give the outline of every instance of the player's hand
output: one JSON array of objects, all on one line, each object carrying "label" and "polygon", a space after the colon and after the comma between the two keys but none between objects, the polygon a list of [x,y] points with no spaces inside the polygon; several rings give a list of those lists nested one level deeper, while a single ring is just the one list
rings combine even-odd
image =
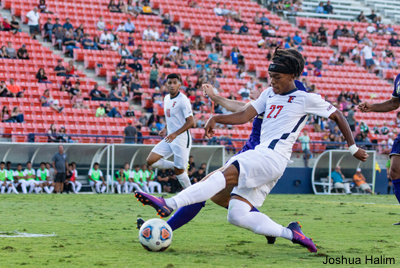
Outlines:
[{"label": "player's hand", "polygon": [[165,140],[167,143],[170,143],[178,136],[174,133],[172,133],[166,137]]},{"label": "player's hand", "polygon": [[159,131],[159,135],[161,136],[165,136],[167,133],[167,131],[164,127],[163,129]]},{"label": "player's hand", "polygon": [[261,94],[262,93],[258,90],[254,89],[250,91],[249,98],[252,100],[257,100],[258,98]]},{"label": "player's hand", "polygon": [[58,174],[57,173],[57,170],[54,170],[54,175]]},{"label": "player's hand", "polygon": [[210,117],[205,126],[204,125],[205,132],[205,136],[211,139],[214,136],[215,132],[214,130],[216,122],[215,123],[214,117]]},{"label": "player's hand", "polygon": [[202,86],[203,94],[206,98],[207,96],[210,97],[212,100],[213,98],[214,97],[215,97],[214,87],[210,84],[203,84]]},{"label": "player's hand", "polygon": [[362,112],[366,113],[367,112],[372,112],[372,104],[370,104],[370,103],[366,101],[367,102],[361,102],[363,103],[359,104],[358,109]]},{"label": "player's hand", "polygon": [[357,152],[354,155],[354,157],[364,162],[366,161],[369,156],[363,149],[359,148]]}]

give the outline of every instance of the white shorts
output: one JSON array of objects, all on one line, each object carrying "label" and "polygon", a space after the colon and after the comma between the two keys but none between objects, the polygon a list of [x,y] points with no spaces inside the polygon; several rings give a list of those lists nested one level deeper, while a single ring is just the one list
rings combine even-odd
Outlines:
[{"label": "white shorts", "polygon": [[170,143],[165,142],[165,140],[163,140],[157,144],[152,150],[152,152],[153,152],[160,155],[165,159],[169,158],[170,156],[174,155],[174,166],[179,169],[187,169],[189,159],[190,149],[190,140],[188,144],[188,146],[183,146],[179,145],[174,142]]},{"label": "white shorts", "polygon": [[227,167],[237,160],[240,167],[238,186],[234,187],[232,193],[242,197],[249,201],[254,207],[260,207],[269,193],[283,174],[289,160],[272,149],[262,150],[250,150],[235,156],[230,159],[225,166]]}]

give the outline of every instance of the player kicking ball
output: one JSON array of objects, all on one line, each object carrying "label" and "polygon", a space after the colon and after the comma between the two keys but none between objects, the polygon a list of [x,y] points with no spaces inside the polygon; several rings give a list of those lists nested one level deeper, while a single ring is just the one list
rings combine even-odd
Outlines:
[{"label": "player kicking ball", "polygon": [[329,118],[336,122],[346,139],[351,153],[359,160],[366,161],[368,154],[362,149],[357,148],[348,124],[344,116],[329,103],[324,101],[318,94],[310,94],[296,89],[295,80],[302,72],[300,61],[295,57],[282,53],[277,48],[273,58],[273,62],[269,67],[272,88],[265,90],[258,99],[241,112],[228,115],[220,115],[210,118],[205,127],[205,135],[213,138],[215,123],[236,125],[245,123],[259,114],[265,112],[261,128],[260,144],[254,149],[232,157],[227,163],[223,172],[217,171],[206,180],[196,184],[184,190],[174,197],[166,199],[154,197],[144,193],[135,193],[139,200],[144,204],[153,206],[161,216],[168,217],[174,210],[188,205],[205,201],[227,187],[233,187],[232,196],[229,202],[228,221],[233,225],[250,230],[259,235],[281,237],[306,247],[310,252],[316,252],[317,248],[310,238],[306,237],[302,232],[299,224],[295,222],[290,223],[286,228],[274,222],[266,214],[250,212],[255,207],[260,207],[268,194],[282,175],[291,156],[293,145],[307,121],[309,114],[315,114],[322,117]]},{"label": "player kicking ball", "polygon": [[[205,202],[202,202],[183,207],[176,211],[174,215],[167,221],[173,231],[181,227],[192,220],[201,210],[205,206]],[[204,94],[210,98],[211,100],[232,112],[239,112],[245,110],[250,103],[227,99],[216,94],[212,85],[205,84],[203,87]],[[264,112],[255,117],[252,123],[252,130],[248,140],[242,149],[237,153],[239,154],[249,150],[253,150],[260,142],[261,125],[263,120]],[[228,187],[211,198],[214,203],[224,208],[228,209],[231,193],[234,187]],[[299,69],[304,69],[305,61],[301,53],[294,49],[287,49],[285,50],[281,50],[280,53],[295,57],[299,60],[300,65]],[[257,89],[250,91],[250,99],[253,101],[257,99],[262,92],[262,90]],[[295,84],[298,90],[308,92],[307,91],[301,82],[295,79]],[[276,237],[266,236],[269,244],[274,244],[276,240]],[[139,230],[141,226],[145,221],[138,217],[137,222],[137,227]],[[209,178],[214,172],[207,175],[203,180],[203,181]],[[252,212],[259,212],[257,208],[253,206]],[[218,170],[223,171],[225,167],[223,167]]]},{"label": "player kicking ball", "polygon": [[[360,111],[365,113],[370,112],[381,112],[381,113],[393,111],[399,108],[400,104],[399,100],[400,94],[400,73],[396,78],[394,84],[394,89],[392,94],[391,99],[381,103],[370,104],[369,102],[362,102],[358,107]],[[400,133],[394,141],[392,148],[391,153],[389,154],[391,162],[389,174],[390,178],[392,181],[395,195],[400,204]],[[400,225],[400,222],[392,224],[395,225]]]},{"label": "player kicking ball", "polygon": [[[176,176],[183,188],[187,188],[191,185],[190,180],[186,172],[187,165],[191,146],[191,136],[188,130],[194,126],[194,120],[190,102],[186,95],[180,93],[181,81],[180,77],[176,74],[168,74],[166,84],[169,94],[164,99],[164,111],[166,118],[166,123],[165,128],[160,131],[158,135],[163,136],[167,135],[164,139],[155,146],[147,158],[147,164],[154,168],[165,169],[174,169]],[[166,160],[168,158],[174,154],[174,162]]]}]

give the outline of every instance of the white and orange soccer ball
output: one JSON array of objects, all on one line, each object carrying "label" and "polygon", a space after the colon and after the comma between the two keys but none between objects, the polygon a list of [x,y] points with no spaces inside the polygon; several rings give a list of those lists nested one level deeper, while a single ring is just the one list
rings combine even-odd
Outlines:
[{"label": "white and orange soccer ball", "polygon": [[171,245],[173,234],[172,230],[168,223],[163,220],[159,219],[152,219],[145,222],[141,227],[139,231],[139,240],[142,245],[146,250],[156,252],[163,251],[167,249]]}]

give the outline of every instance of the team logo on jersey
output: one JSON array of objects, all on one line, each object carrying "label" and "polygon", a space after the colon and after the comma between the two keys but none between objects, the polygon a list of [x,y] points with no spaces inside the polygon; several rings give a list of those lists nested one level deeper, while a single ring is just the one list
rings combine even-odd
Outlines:
[{"label": "team logo on jersey", "polygon": [[297,96],[289,96],[288,103],[292,103],[292,102],[295,98]]},{"label": "team logo on jersey", "polygon": [[176,102],[175,100],[172,106],[173,109],[174,107],[176,103]]},{"label": "team logo on jersey", "polygon": [[332,103],[327,109],[327,111],[330,111],[333,107]]}]

